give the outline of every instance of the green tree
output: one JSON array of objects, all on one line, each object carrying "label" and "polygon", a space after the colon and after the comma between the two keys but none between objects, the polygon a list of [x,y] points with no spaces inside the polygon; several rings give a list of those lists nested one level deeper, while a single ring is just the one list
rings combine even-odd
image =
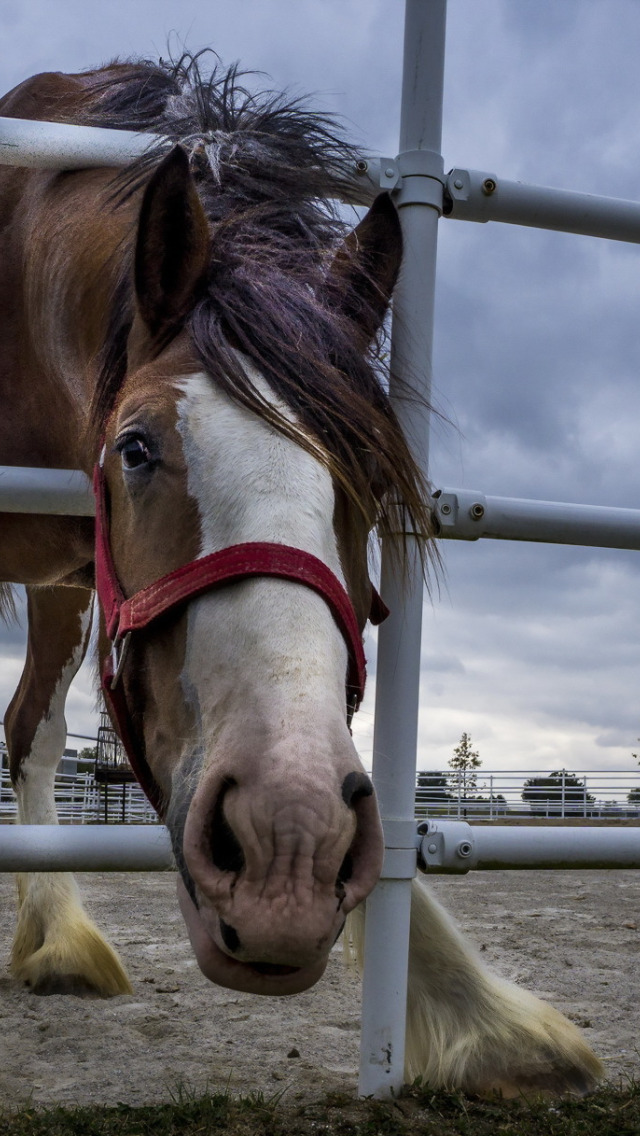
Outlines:
[{"label": "green tree", "polygon": [[83,747],[78,754],[78,768],[90,765],[91,767],[95,764],[97,753],[97,747]]},{"label": "green tree", "polygon": [[478,792],[477,777],[475,770],[482,765],[478,751],[473,750],[470,736],[464,731],[458,744],[454,749],[453,756],[448,763],[450,768],[454,770],[453,774],[448,775],[449,783],[458,796],[468,799]]},{"label": "green tree", "polygon": [[448,784],[447,774],[439,771],[419,771],[417,775],[416,809],[418,814],[440,813],[447,810],[447,802],[452,799]]},{"label": "green tree", "polygon": [[521,797],[530,804],[531,813],[544,816],[548,813],[577,815],[584,813],[585,805],[591,806],[596,803],[593,795],[585,791],[585,781],[566,770],[552,771],[548,776],[526,779]]},{"label": "green tree", "polygon": [[[640,806],[640,789],[634,787],[627,796],[627,803]],[[640,753],[636,752],[632,752],[632,756],[640,765]],[[636,740],[640,742],[640,737]]]},{"label": "green tree", "polygon": [[419,771],[417,775],[417,787],[423,791],[420,795],[420,799],[429,801],[436,800],[443,800],[450,799],[451,795],[448,785],[448,774],[436,771]]}]

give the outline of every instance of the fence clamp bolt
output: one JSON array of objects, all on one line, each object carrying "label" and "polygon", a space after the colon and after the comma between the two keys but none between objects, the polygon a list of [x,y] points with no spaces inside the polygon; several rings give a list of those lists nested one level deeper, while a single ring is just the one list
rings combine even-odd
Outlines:
[{"label": "fence clamp bolt", "polygon": [[402,180],[396,159],[380,157],[379,176],[379,184],[381,189],[390,191],[399,188]]},{"label": "fence clamp bolt", "polygon": [[418,855],[418,867],[425,872],[464,874],[475,866],[473,831],[467,822],[444,820],[439,818],[438,821],[430,819],[420,825],[421,840]]}]

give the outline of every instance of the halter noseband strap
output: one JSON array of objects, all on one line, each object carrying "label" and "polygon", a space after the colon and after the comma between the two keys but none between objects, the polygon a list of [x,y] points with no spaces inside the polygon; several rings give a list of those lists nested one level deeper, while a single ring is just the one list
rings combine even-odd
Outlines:
[{"label": "halter noseband strap", "polygon": [[[346,684],[348,721],[363,699],[366,677],[366,664],[359,627],[353,606],[341,582],[321,560],[303,550],[271,542],[252,542],[235,545],[192,561],[167,574],[128,598],[124,597],[114,566],[110,547],[104,471],[100,463],[94,469],[94,491],[96,499],[96,588],[104,614],[107,634],[112,644],[112,652],[105,664],[102,676],[103,692],[114,716],[131,765],[142,787],[156,809],[161,812],[161,795],[144,756],[135,742],[130,714],[119,679],[130,634],[147,627],[157,619],[191,599],[215,588],[247,578],[265,576],[289,580],[309,587],[324,599],[346,643],[349,657]],[[379,624],[388,614],[388,610],[373,586],[370,620]]]}]

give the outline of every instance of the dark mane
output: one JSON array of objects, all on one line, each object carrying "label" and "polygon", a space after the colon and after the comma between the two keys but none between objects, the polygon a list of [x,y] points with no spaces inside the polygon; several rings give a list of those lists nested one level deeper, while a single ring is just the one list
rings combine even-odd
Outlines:
[{"label": "dark mane", "polygon": [[[199,194],[214,233],[207,288],[185,323],[203,367],[229,394],[309,449],[316,438],[327,455],[333,476],[368,519],[404,547],[406,530],[419,534],[421,548],[431,531],[427,488],[397,422],[379,374],[379,346],[366,358],[358,341],[356,313],[362,314],[364,298],[353,295],[339,311],[325,285],[328,268],[347,231],[332,202],[347,195],[356,154],[341,135],[335,119],[309,110],[304,101],[269,92],[254,94],[236,68],[203,74],[199,57],[184,56],[176,62],[117,63],[83,76],[84,93],[73,115],[74,122],[159,133],[159,145],[115,176],[114,207],[141,189],[171,144],[180,143],[188,154]],[[94,426],[100,430],[113,405],[126,371],[126,341],[133,314],[131,258],[125,258],[121,282],[113,298],[112,324],[94,406]],[[295,412],[304,434],[261,398],[237,360],[236,347],[248,356],[286,406]]]}]

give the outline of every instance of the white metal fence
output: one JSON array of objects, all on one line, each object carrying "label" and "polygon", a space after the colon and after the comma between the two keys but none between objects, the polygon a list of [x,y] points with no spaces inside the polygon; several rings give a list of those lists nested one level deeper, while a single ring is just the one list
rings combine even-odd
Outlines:
[{"label": "white metal fence", "polygon": [[[137,783],[114,784],[110,785],[96,783],[92,772],[75,774],[56,774],[54,784],[55,799],[58,818],[61,824],[95,824],[109,820],[116,823],[129,824],[158,824],[158,817]],[[3,767],[0,776],[0,825],[16,821],[17,805],[7,769]]]},{"label": "white metal fence", "polygon": [[560,770],[556,772],[518,769],[511,771],[478,770],[473,772],[421,771],[417,774],[416,815],[469,820],[497,820],[513,817],[560,819],[588,819],[596,821],[614,821],[624,819],[640,819],[640,770]]},{"label": "white metal fence", "polygon": [[[502,820],[514,817],[561,819],[581,818],[597,821],[640,820],[640,770],[561,770],[557,774],[535,770],[518,769],[509,772],[484,770],[470,774],[434,771],[418,771],[415,797],[415,817],[446,818],[460,820]],[[65,824],[158,824],[158,818],[137,783],[111,784],[97,783],[92,772],[74,774],[56,774],[54,788],[59,822]],[[0,778],[0,824],[16,820],[16,803],[7,768],[2,768]]]}]

